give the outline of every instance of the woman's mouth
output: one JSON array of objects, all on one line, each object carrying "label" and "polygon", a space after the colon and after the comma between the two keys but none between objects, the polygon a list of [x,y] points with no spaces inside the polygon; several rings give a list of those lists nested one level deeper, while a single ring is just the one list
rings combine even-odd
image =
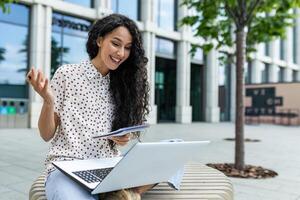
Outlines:
[{"label": "woman's mouth", "polygon": [[112,63],[119,64],[120,64],[121,60],[122,59],[120,59],[110,56],[110,59],[114,62]]}]

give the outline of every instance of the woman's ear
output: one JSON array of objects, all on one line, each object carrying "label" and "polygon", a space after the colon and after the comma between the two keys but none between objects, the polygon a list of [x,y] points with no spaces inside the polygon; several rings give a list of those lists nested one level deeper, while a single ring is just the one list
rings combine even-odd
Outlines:
[{"label": "woman's ear", "polygon": [[98,47],[100,48],[102,44],[103,38],[104,37],[98,37],[96,42]]}]

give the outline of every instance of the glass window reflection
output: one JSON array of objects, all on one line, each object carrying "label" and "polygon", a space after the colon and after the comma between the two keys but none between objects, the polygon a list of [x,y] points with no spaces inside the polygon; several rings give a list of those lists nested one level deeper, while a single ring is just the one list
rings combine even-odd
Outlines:
[{"label": "glass window reflection", "polygon": [[134,20],[138,20],[140,19],[139,14],[139,0],[125,0],[127,1],[121,0],[112,0],[111,3],[112,9],[114,13],[117,13],[122,14]]},{"label": "glass window reflection", "polygon": [[91,25],[91,22],[86,20],[60,14],[56,13],[53,14],[52,25],[51,52],[51,77],[58,67],[63,64],[74,63],[78,63],[84,60],[88,59],[88,55],[85,49],[85,44],[87,39],[88,31]]},{"label": "glass window reflection", "polygon": [[167,55],[171,56],[175,56],[175,43],[173,41],[161,38],[156,38],[156,52],[158,53]]},{"label": "glass window reflection", "polygon": [[87,7],[93,7],[92,2],[92,0],[65,0],[63,1],[68,2],[80,5]]},{"label": "glass window reflection", "polygon": [[197,48],[193,57],[191,58],[198,61],[203,61],[204,57],[203,59],[203,50],[201,48]]},{"label": "glass window reflection", "polygon": [[[29,8],[26,6],[18,4],[11,4],[11,11],[9,14],[5,14],[2,12],[0,12],[0,22],[15,23],[13,24],[28,26],[29,24]],[[6,29],[2,29],[0,30],[4,30]]]},{"label": "glass window reflection", "polygon": [[177,7],[177,0],[155,0],[154,3],[155,3],[156,17],[156,22],[158,26],[164,29],[169,30],[174,30],[176,29],[175,25],[176,17],[176,13],[175,11]]},{"label": "glass window reflection", "polygon": [[3,30],[3,34],[1,34],[0,43],[0,84],[17,85],[26,85],[25,76],[28,65],[28,46],[29,40],[28,35],[29,13],[29,9],[27,6],[15,4],[12,4],[10,14],[3,14],[0,11],[0,30]]}]

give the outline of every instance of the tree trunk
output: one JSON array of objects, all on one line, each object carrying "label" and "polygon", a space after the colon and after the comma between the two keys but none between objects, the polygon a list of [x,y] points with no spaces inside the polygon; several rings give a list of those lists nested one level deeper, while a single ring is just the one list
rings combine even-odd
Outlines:
[{"label": "tree trunk", "polygon": [[245,60],[245,45],[246,33],[244,28],[237,29],[236,36],[236,90],[236,108],[235,131],[235,168],[239,169],[240,170],[244,169],[244,134],[244,81],[243,68]]}]

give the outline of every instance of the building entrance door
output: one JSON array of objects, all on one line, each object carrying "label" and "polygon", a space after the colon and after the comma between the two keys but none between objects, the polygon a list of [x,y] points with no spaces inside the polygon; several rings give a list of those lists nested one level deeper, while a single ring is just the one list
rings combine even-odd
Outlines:
[{"label": "building entrance door", "polygon": [[162,122],[175,121],[175,117],[176,95],[176,61],[171,59],[162,58],[156,57],[156,61],[155,84],[155,103],[157,106],[157,116],[158,122]]},{"label": "building entrance door", "polygon": [[203,65],[191,64],[191,88],[190,99],[190,103],[192,107],[192,121],[204,121],[203,101],[203,82],[204,84],[203,77]]}]

